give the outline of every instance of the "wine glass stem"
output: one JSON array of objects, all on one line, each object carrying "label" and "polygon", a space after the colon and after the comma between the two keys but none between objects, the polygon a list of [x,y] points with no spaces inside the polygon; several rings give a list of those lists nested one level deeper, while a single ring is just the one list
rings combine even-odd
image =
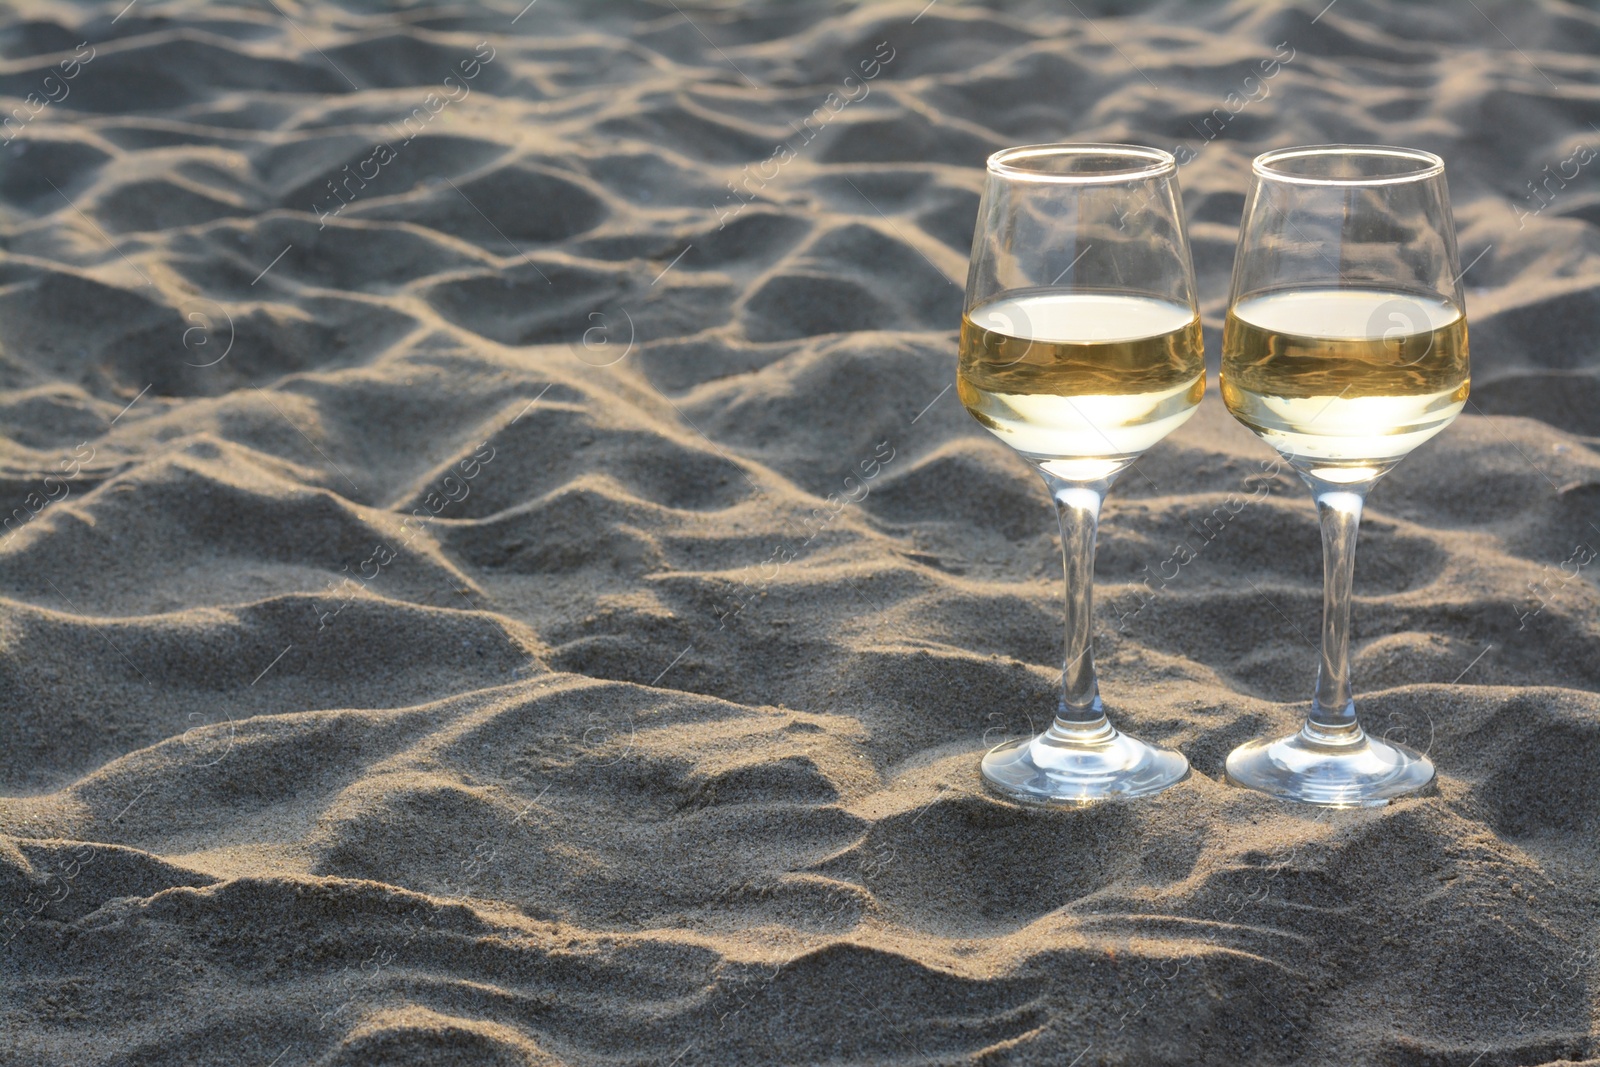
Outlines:
[{"label": "wine glass stem", "polygon": [[1067,483],[1047,477],[1060,521],[1065,583],[1065,628],[1061,695],[1056,718],[1050,733],[1060,739],[1092,742],[1104,739],[1111,731],[1099,697],[1092,650],[1093,630],[1093,576],[1098,514],[1110,482]]},{"label": "wine glass stem", "polygon": [[1361,738],[1350,683],[1349,644],[1350,615],[1356,543],[1367,486],[1314,486],[1324,549],[1324,608],[1321,638],[1321,657],[1313,702],[1305,731],[1310,738],[1327,743],[1355,742]]}]

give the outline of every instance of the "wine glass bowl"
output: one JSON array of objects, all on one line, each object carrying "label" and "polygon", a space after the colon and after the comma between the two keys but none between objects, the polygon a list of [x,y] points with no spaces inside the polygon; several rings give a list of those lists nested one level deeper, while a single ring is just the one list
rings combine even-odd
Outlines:
[{"label": "wine glass bowl", "polygon": [[1310,711],[1301,730],[1287,737],[1254,741],[1231,752],[1225,765],[1228,780],[1281,798],[1337,806],[1378,806],[1428,786],[1435,770],[1425,755],[1366,735],[1357,718],[1350,682],[1349,619],[1356,537],[1366,494],[1383,474],[1454,420],[1465,404],[1470,384],[1466,320],[1443,162],[1431,153],[1399,147],[1331,145],[1287,149],[1259,155],[1253,164],[1223,338],[1221,392],[1232,415],[1280,453],[1310,487],[1318,509],[1324,549],[1324,613],[1320,664]]},{"label": "wine glass bowl", "polygon": [[1192,267],[1171,154],[1126,144],[1030,145],[990,156],[976,230],[960,338],[957,386],[961,401],[976,420],[1041,473],[1056,507],[1062,538],[1066,595],[1062,690],[1053,724],[1042,734],[997,745],[980,762],[984,783],[1003,796],[1025,803],[1074,804],[1154,793],[1183,779],[1189,768],[1182,754],[1132,738],[1110,725],[1101,700],[1092,658],[1092,590],[1094,549],[1100,506],[1114,479],[1143,453],[1190,417],[1205,392],[1205,370]]}]

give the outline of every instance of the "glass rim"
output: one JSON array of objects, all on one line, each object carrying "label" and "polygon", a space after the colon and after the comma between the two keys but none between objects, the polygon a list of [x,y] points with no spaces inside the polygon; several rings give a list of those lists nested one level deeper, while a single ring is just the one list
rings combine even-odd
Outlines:
[{"label": "glass rim", "polygon": [[[985,162],[988,173],[1018,180],[1060,184],[1115,184],[1173,175],[1177,170],[1176,159],[1170,152],[1146,146],[1110,143],[1081,142],[1025,145],[1006,148],[992,153]],[[1099,156],[1126,159],[1131,164],[1125,168],[1081,173],[1058,173],[1032,169],[1016,164],[1026,160],[1066,156]]]},{"label": "glass rim", "polygon": [[[1426,180],[1443,175],[1445,168],[1444,160],[1436,154],[1420,149],[1379,145],[1349,144],[1326,144],[1275,149],[1259,154],[1252,162],[1252,173],[1256,177],[1279,182],[1315,186],[1340,186],[1353,187],[1386,185]],[[1415,168],[1405,172],[1357,177],[1331,177],[1300,175],[1274,169],[1274,165],[1286,161],[1317,156],[1375,157],[1408,160],[1419,165]]]}]

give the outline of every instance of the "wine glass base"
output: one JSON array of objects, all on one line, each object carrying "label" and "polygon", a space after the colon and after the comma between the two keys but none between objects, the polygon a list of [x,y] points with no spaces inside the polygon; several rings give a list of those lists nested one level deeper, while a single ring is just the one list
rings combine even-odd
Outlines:
[{"label": "wine glass base", "polygon": [[1323,744],[1301,732],[1280,739],[1259,739],[1236,748],[1226,759],[1226,777],[1230,783],[1263,792],[1276,798],[1332,807],[1376,807],[1426,788],[1434,780],[1435,770],[1429,758],[1407,747],[1363,735],[1353,743]]},{"label": "wine glass base", "polygon": [[1075,741],[1056,728],[1036,737],[1009,741],[990,750],[981,760],[981,774],[988,788],[1004,797],[1020,803],[1046,806],[1081,805],[1107,799],[1140,797],[1156,793],[1188,777],[1188,762],[1181,753],[1149,744],[1106,726],[1087,743]]}]

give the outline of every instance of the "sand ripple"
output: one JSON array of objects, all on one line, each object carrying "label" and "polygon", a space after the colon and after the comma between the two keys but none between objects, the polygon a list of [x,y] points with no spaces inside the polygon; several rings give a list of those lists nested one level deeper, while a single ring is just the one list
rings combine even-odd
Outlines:
[{"label": "sand ripple", "polygon": [[[115,2],[97,7],[25,4],[0,21],[0,243],[0,496],[7,502],[0,643],[0,1059],[9,1064],[696,1064],[700,1063],[1535,1064],[1596,1060],[1600,693],[1600,423],[1594,327],[1600,305],[1598,17],[1571,5],[1164,4],[1136,18],[1013,2],[692,8],[675,4],[256,5]],[[1363,815],[1289,810],[1219,782],[1231,746],[1296,721],[1314,672],[1320,573],[1312,506],[1215,399],[1119,484],[1102,531],[1099,656],[1118,721],[1187,752],[1197,774],[1154,802],[1040,816],[991,800],[974,774],[981,747],[1043,725],[1056,675],[1059,561],[1040,487],[963,413],[947,386],[983,155],[1006,144],[1064,139],[1142,140],[1180,152],[1208,328],[1220,320],[1248,158],[1271,145],[1338,141],[1418,144],[1448,157],[1473,324],[1474,406],[1374,493],[1357,573],[1356,676],[1370,728],[1432,751],[1439,794]]]}]

